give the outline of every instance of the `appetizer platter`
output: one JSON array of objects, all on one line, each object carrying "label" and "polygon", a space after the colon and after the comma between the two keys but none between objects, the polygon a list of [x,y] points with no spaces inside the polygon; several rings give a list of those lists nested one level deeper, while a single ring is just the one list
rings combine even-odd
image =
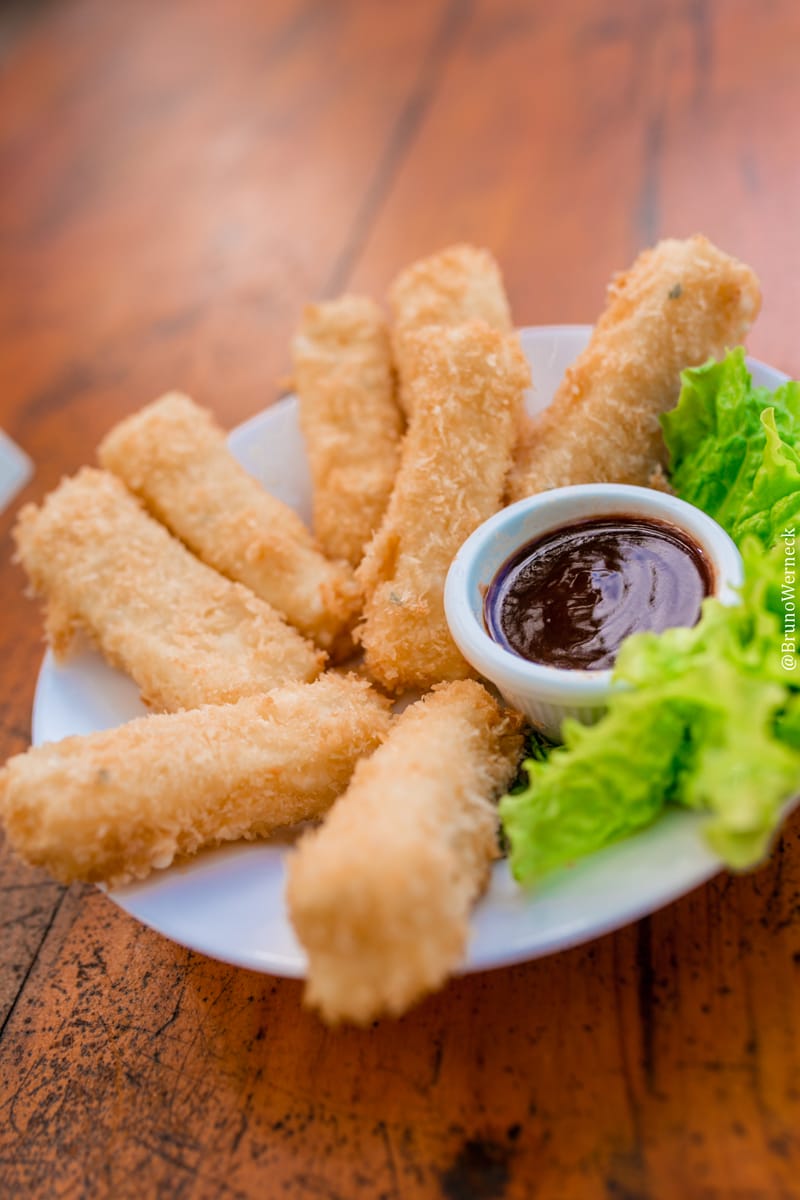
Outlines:
[{"label": "appetizer platter", "polygon": [[[800,711],[795,703],[793,654],[780,654],[780,574],[800,490],[795,438],[800,406],[796,385],[737,350],[759,309],[758,283],[750,269],[699,238],[661,243],[611,284],[607,309],[595,326],[513,330],[498,268],[487,252],[458,246],[408,267],[391,288],[392,325],[373,301],[354,296],[308,307],[293,345],[297,397],[286,398],[225,438],[212,418],[179,393],[166,396],[111,430],[99,449],[100,469],[87,467],[18,519],[18,557],[45,606],[49,649],[36,690],[32,750],[11,760],[0,776],[0,817],[16,852],[62,879],[102,883],[125,910],[181,943],[239,965],[308,978],[306,999],[328,1020],[364,1022],[403,1011],[453,973],[535,957],[613,929],[673,899],[720,869],[757,864],[800,782]],[[503,704],[464,655],[444,604],[445,580],[463,544],[508,504],[599,484],[647,488],[701,509],[742,552],[740,585],[724,598],[708,584],[701,610],[662,626],[638,625],[614,650],[609,697],[588,727],[572,719],[554,729]],[[752,718],[747,739],[735,725],[747,712]]]}]

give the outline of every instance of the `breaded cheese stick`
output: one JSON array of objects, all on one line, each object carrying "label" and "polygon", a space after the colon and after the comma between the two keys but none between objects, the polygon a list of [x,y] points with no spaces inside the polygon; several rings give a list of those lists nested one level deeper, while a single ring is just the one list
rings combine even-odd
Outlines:
[{"label": "breaded cheese stick", "polygon": [[327,561],[297,513],[268,493],[232,456],[223,433],[210,414],[184,395],[171,392],[115,426],[97,450],[101,465],[118,476],[141,499],[149,511],[209,566],[247,587],[281,613],[291,624],[328,651],[353,621],[359,602],[358,589],[346,564]]},{"label": "breaded cheese stick", "polygon": [[171,710],[232,701],[295,680],[313,680],[322,668],[325,657],[250,590],[227,579],[198,560],[146,512],[114,475],[85,467],[46,497],[40,509],[30,504],[21,510],[14,533],[19,556],[35,592],[44,600],[46,629],[56,657],[64,657],[78,628],[84,631],[112,665],[126,671],[137,682],[145,702],[157,709]]},{"label": "breaded cheese stick", "polygon": [[389,727],[388,705],[361,680],[330,675],[310,684],[292,684],[266,695],[247,697],[233,704],[207,706],[183,712],[142,717],[111,730],[47,744],[11,758],[0,773],[0,813],[10,845],[29,863],[44,867],[64,884],[79,880],[117,885],[170,865],[174,859],[208,845],[266,836],[281,827],[321,816],[345,787],[358,759],[373,750]]},{"label": "breaded cheese stick", "polygon": [[292,345],[295,382],[299,400],[299,415],[313,483],[313,529],[325,553],[357,565],[386,508],[397,469],[403,421],[395,396],[395,383],[389,336],[381,311],[371,299],[346,294],[334,301],[307,306]]},{"label": "breaded cheese stick", "polygon": [[306,999],[328,1022],[349,1021],[363,1024],[385,1014],[399,1015],[425,994],[441,985],[464,958],[470,909],[487,883],[491,861],[497,855],[495,796],[512,781],[521,750],[516,715],[504,715],[483,687],[471,680],[441,685],[398,717],[386,741],[369,760],[358,764],[348,790],[336,803],[320,829],[305,835],[289,863],[287,895],[290,918],[309,958]]},{"label": "breaded cheese stick", "polygon": [[506,332],[512,329],[511,314],[498,264],[489,251],[467,244],[457,244],[408,266],[395,278],[388,295],[393,318],[393,350],[399,378],[399,397],[403,410],[410,415],[414,392],[409,386],[408,371],[414,369],[414,356],[407,364],[405,336],[429,325],[458,325],[473,319],[481,319],[491,327]]},{"label": "breaded cheese stick", "polygon": [[698,365],[742,341],[760,310],[760,288],[753,270],[714,247],[706,238],[698,235],[684,241],[666,240],[644,252],[627,272],[617,275],[609,285],[606,309],[598,320],[588,346],[567,373],[550,406],[532,422],[518,452],[509,488],[513,500],[555,487],[588,482],[619,482],[646,486],[658,467],[666,466],[666,454],[658,417],[678,401],[681,369]]},{"label": "breaded cheese stick", "polygon": [[455,328],[429,327],[407,337],[409,380],[414,399],[413,412],[401,454],[401,463],[387,512],[356,573],[366,594],[363,624],[356,629],[356,637],[364,646],[367,668],[374,678],[390,689],[424,688],[442,680],[464,677],[472,673],[449,635],[443,607],[443,586],[451,560],[467,536],[500,507],[514,444],[523,391],[530,380],[529,368],[515,337],[489,328],[484,322],[476,321]]}]

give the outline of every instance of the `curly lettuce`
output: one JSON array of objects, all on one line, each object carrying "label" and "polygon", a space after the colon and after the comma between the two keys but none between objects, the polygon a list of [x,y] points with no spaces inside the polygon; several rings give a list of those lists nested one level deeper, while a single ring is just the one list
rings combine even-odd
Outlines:
[{"label": "curly lettuce", "polygon": [[800,489],[800,456],[795,448],[800,440],[800,384],[789,381],[773,392],[753,385],[742,348],[735,349],[720,363],[713,361],[682,373],[682,388],[677,408],[661,416],[661,424],[670,460],[670,479],[678,495],[712,515],[739,544],[747,534],[752,533],[765,545],[771,545],[796,516]]}]

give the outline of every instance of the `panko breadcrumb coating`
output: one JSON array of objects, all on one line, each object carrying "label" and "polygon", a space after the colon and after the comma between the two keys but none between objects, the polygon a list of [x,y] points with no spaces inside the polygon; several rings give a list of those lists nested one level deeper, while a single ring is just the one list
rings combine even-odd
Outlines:
[{"label": "panko breadcrumb coating", "polygon": [[128,673],[139,686],[144,701],[156,709],[171,710],[232,701],[293,681],[315,679],[326,658],[254,593],[203,564],[148,514],[113,474],[85,467],[46,497],[40,508],[29,504],[21,510],[14,533],[19,557],[35,591],[44,601],[46,630],[56,656],[63,659],[79,629],[84,631],[111,664]]},{"label": "panko breadcrumb coating", "polygon": [[292,344],[295,383],[299,401],[299,417],[311,473],[314,532],[326,554],[358,564],[386,509],[396,473],[404,421],[395,397],[395,381],[388,330],[379,307],[369,298],[346,294],[333,301],[307,306]]},{"label": "panko breadcrumb coating", "polygon": [[140,718],[114,729],[43,745],[11,758],[0,773],[0,815],[11,847],[28,862],[45,868],[63,883],[80,880],[118,885],[170,865],[174,859],[212,844],[266,836],[276,829],[321,816],[346,786],[357,760],[372,751],[389,728],[388,704],[362,681],[330,674],[311,684],[296,684],[228,704]]},{"label": "panko breadcrumb coating", "polygon": [[270,494],[232,456],[223,433],[210,414],[184,395],[171,392],[113,427],[97,451],[101,465],[118,476],[141,499],[149,511],[209,566],[248,587],[326,651],[337,645],[353,621],[359,604],[358,588],[346,564],[327,562],[297,513]]},{"label": "panko breadcrumb coating", "polygon": [[511,314],[498,264],[489,251],[467,244],[457,244],[411,264],[396,277],[390,289],[389,300],[393,318],[393,350],[399,377],[399,398],[404,411],[410,414],[414,394],[408,383],[408,371],[413,369],[414,360],[407,364],[405,342],[406,335],[432,325],[456,326],[477,318],[484,321],[491,327],[507,333],[512,329]]},{"label": "panko breadcrumb coating", "polygon": [[363,623],[355,632],[365,651],[367,670],[388,689],[426,688],[441,680],[462,678],[472,673],[449,634],[443,606],[444,580],[454,555],[470,532],[500,508],[513,450],[524,388],[531,382],[528,366],[515,335],[505,335],[478,320],[454,328],[430,327],[408,336],[409,383],[414,395],[413,413],[402,448],[400,468],[386,515],[357,572],[366,596]]},{"label": "panko breadcrumb coating", "polygon": [[512,501],[555,487],[592,482],[616,482],[646,486],[666,464],[666,452],[658,417],[678,401],[681,370],[701,364],[741,342],[758,314],[761,300],[758,279],[750,268],[714,247],[704,236],[681,240],[665,240],[641,254],[630,269],[616,276],[609,285],[607,307],[596,324],[589,345],[566,374],[550,406],[531,422],[517,456],[509,487]]},{"label": "panko breadcrumb coating", "polygon": [[467,946],[469,911],[488,881],[491,862],[497,853],[495,798],[513,779],[521,750],[516,714],[505,714],[479,683],[464,681],[441,685],[398,717],[386,741],[369,760],[359,763],[349,787],[318,830],[305,835],[289,864],[287,894],[290,917],[309,959],[306,999],[329,1022],[348,1021],[363,1024],[383,1015],[399,1015],[428,992],[441,986],[462,960]]}]

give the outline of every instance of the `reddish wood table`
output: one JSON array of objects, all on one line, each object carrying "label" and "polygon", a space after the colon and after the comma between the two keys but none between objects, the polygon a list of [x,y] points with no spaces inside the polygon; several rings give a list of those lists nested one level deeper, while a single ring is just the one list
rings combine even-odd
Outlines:
[{"label": "reddish wood table", "polygon": [[[305,0],[174,0],[170,3],[66,0],[7,12],[0,49],[0,423],[35,459],[34,498],[87,459],[111,422],[171,386],[183,387],[232,425],[273,401],[288,366],[287,340],[302,301],[352,286],[381,293],[399,265],[456,239],[490,245],[501,260],[519,324],[590,321],[599,309],[605,280],[659,234],[703,231],[759,270],[767,301],[750,346],[760,357],[800,374],[800,172],[798,152],[800,9],[792,0],[671,0],[665,3],[507,0],[405,0],[404,4]],[[359,1197],[764,1198],[800,1196],[800,824],[793,822],[764,869],[748,878],[723,877],[651,918],[570,954],[457,981],[403,1020],[360,1032],[329,1032],[300,1007],[300,985],[229,968],[177,947],[134,923],[93,888],[62,889],[0,853],[0,1196]],[[0,757],[24,749],[42,641],[39,619],[9,558],[13,510],[1,515]]]}]

